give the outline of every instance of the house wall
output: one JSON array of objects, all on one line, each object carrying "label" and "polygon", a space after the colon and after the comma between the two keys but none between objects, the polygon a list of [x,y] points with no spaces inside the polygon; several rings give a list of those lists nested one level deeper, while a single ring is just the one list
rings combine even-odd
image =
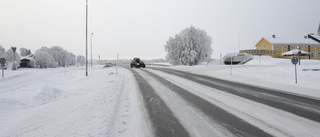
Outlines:
[{"label": "house wall", "polygon": [[259,41],[261,42],[258,42],[257,46],[256,44],[256,49],[267,50],[273,50],[272,44],[268,41],[263,38]]},{"label": "house wall", "polygon": [[[239,51],[242,53],[247,53],[253,55],[259,55],[258,50],[261,50],[261,55],[267,55],[276,58],[292,58],[292,56],[282,56],[281,54],[289,51],[289,46],[290,46],[290,51],[296,49],[302,50],[308,52],[310,52],[314,56],[310,55],[310,59],[315,59],[320,60],[320,43],[319,45],[276,45],[277,44],[272,45],[270,42],[263,38],[257,43],[256,48],[257,49],[243,50]],[[301,56],[301,59],[309,59],[309,56]],[[310,46],[310,50],[309,47],[309,46]]]},{"label": "house wall", "polygon": [[[290,51],[296,49],[303,51],[309,52],[309,46],[310,46],[310,53],[314,55],[312,56],[311,54],[310,59],[319,59],[320,61],[320,44],[318,45],[294,45],[290,45]],[[274,45],[274,49],[280,53],[280,58],[290,58],[287,56],[281,56],[281,53],[287,52],[289,51],[288,48],[289,45]],[[304,59],[309,59],[309,56],[305,57],[302,58]]]}]

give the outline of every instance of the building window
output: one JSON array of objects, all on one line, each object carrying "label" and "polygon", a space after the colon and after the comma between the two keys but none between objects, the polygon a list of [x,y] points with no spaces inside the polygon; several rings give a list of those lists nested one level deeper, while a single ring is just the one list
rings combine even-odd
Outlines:
[{"label": "building window", "polygon": [[311,58],[314,58],[314,52],[311,52],[310,55]]},{"label": "building window", "polygon": [[280,49],[280,46],[275,47],[278,49]]},{"label": "building window", "polygon": [[305,45],[305,49],[308,49],[307,45],[306,47]]},{"label": "building window", "polygon": [[320,46],[317,48],[320,49]]},{"label": "building window", "polygon": [[288,47],[283,47],[286,48]]},{"label": "building window", "polygon": [[266,46],[267,45],[263,44],[263,48],[266,48]]},{"label": "building window", "polygon": [[314,49],[313,45],[311,48],[312,49]]},{"label": "building window", "polygon": [[318,58],[320,58],[320,52],[318,52],[317,55]]}]

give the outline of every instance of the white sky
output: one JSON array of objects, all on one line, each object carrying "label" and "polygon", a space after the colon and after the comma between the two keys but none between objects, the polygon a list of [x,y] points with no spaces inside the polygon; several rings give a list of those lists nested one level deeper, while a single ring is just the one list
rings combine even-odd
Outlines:
[{"label": "white sky", "polygon": [[[311,32],[316,33],[318,29],[320,20],[320,0],[222,0],[89,0],[88,58],[90,58],[90,36],[93,32],[93,58],[98,58],[98,54],[104,59],[115,59],[118,52],[120,58],[130,58],[139,57],[145,59],[164,58],[166,54],[164,47],[169,36],[173,36],[191,25],[204,30],[211,36],[213,41],[212,48],[214,51],[212,57],[217,58],[222,54],[239,51],[239,35],[240,37],[240,49],[251,49],[263,37],[270,37],[273,33],[280,37],[302,37]],[[85,45],[85,0],[0,0],[0,45],[7,49],[12,46],[30,48],[32,53],[44,46],[48,47],[59,46],[77,55],[85,55],[86,46]]]}]

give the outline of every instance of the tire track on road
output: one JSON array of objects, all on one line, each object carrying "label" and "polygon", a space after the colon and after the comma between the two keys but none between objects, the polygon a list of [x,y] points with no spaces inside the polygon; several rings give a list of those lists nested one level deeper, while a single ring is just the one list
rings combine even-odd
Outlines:
[{"label": "tire track on road", "polygon": [[167,106],[161,98],[156,94],[154,90],[142,76],[134,70],[130,68],[130,70],[134,75],[135,78],[138,83],[140,91],[144,100],[145,107],[147,108],[150,119],[154,128],[154,132],[156,136],[163,137],[187,137],[191,136],[189,134]]},{"label": "tire track on road", "polygon": [[247,85],[239,83],[227,81],[211,77],[200,75],[190,73],[186,72],[169,69],[159,68],[150,68],[152,69],[181,77],[195,82],[210,87],[232,94],[260,103],[276,108],[286,111],[305,118],[309,119],[313,121],[320,122],[320,110],[319,103],[320,105],[320,100],[315,99],[296,95],[287,93],[284,90],[283,92],[259,87]]},{"label": "tire track on road", "polygon": [[187,101],[191,103],[195,108],[197,108],[203,112],[214,121],[218,123],[223,126],[236,136],[244,136],[248,137],[255,136],[264,137],[268,137],[272,136],[264,131],[231,114],[217,106],[202,98],[182,88],[163,78],[153,73],[143,69],[141,70],[145,72],[173,91],[175,92]]}]

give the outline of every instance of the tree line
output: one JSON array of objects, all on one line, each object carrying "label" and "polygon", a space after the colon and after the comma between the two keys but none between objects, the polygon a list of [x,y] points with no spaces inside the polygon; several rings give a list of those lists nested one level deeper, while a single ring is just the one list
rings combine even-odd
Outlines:
[{"label": "tree line", "polygon": [[[21,57],[26,56],[32,57],[34,59],[29,63],[32,65],[36,65],[41,67],[42,68],[52,68],[59,67],[74,66],[76,65],[81,66],[85,65],[86,60],[84,56],[80,55],[76,56],[72,52],[68,52],[68,51],[59,46],[54,46],[49,48],[47,47],[43,47],[37,50],[36,50],[34,54],[32,54],[30,48],[29,50],[25,48],[20,48],[20,55],[16,52],[15,52],[15,56],[13,50],[11,48],[7,50],[0,45],[0,58],[4,58],[9,62],[16,61],[19,67]],[[14,59],[14,55],[15,57],[15,61]]]}]

